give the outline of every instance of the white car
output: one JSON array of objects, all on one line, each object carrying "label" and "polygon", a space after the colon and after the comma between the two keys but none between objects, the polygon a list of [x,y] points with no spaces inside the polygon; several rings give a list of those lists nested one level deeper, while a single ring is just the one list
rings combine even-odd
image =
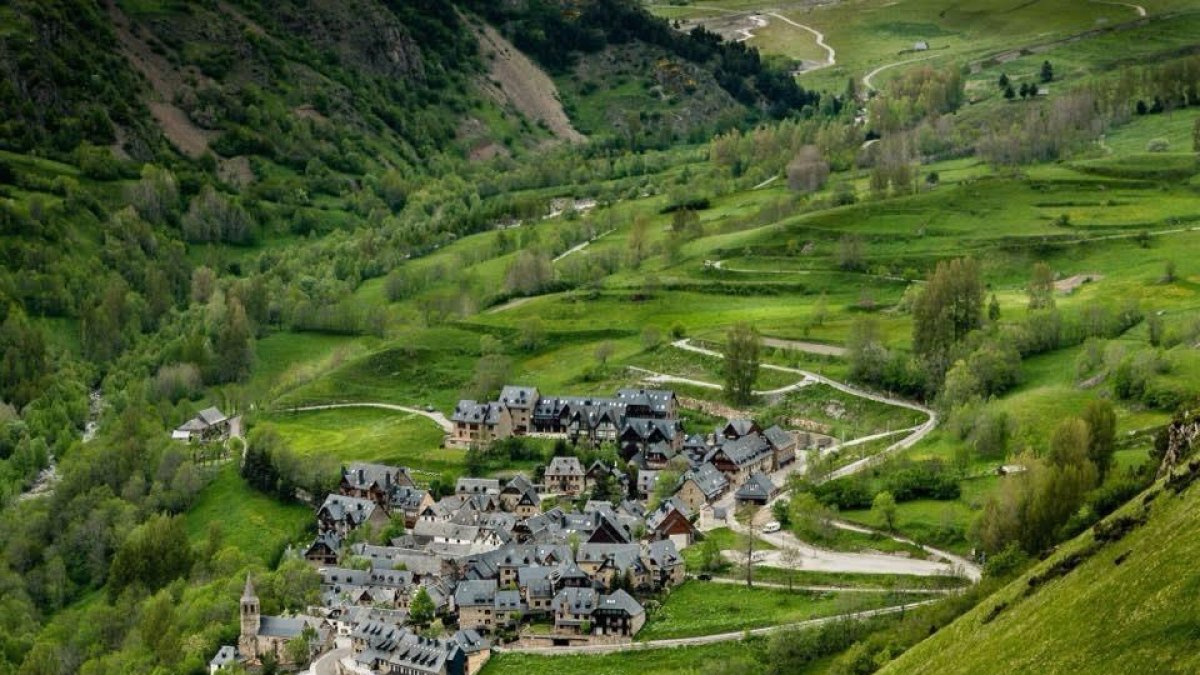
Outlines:
[{"label": "white car", "polygon": [[777,521],[770,521],[763,526],[763,532],[768,534],[777,532],[781,530],[781,524]]}]

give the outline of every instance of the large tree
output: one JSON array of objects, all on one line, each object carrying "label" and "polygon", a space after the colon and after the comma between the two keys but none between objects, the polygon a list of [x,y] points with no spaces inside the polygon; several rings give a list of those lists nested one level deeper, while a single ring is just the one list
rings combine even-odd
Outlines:
[{"label": "large tree", "polygon": [[227,303],[223,324],[218,328],[214,350],[216,358],[215,367],[218,381],[223,382],[239,381],[248,377],[253,366],[254,358],[253,331],[243,305],[235,298],[230,298]]},{"label": "large tree", "polygon": [[1115,449],[1116,416],[1112,403],[1106,400],[1092,400],[1088,405],[1083,414],[1083,420],[1089,429],[1089,441],[1087,447],[1087,455],[1098,471],[1099,480],[1103,480],[1111,466]]},{"label": "large tree", "polygon": [[982,325],[984,288],[978,263],[969,257],[939,262],[923,291],[914,302],[913,313],[914,317],[913,340],[915,350],[930,371],[932,383],[939,383],[949,367],[952,348],[971,332]]},{"label": "large tree", "polygon": [[1054,294],[1054,276],[1050,267],[1045,262],[1039,262],[1034,265],[1028,290],[1029,302],[1028,306],[1030,310],[1051,309],[1055,307]]},{"label": "large tree", "polygon": [[725,394],[730,401],[740,404],[749,403],[753,398],[752,389],[758,374],[760,363],[761,340],[756,330],[744,323],[738,323],[728,330],[724,352]]}]

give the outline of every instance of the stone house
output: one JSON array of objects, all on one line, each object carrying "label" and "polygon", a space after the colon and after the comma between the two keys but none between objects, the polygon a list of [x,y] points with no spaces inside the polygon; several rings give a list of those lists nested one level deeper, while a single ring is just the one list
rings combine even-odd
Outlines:
[{"label": "stone house", "polygon": [[495,440],[511,437],[513,432],[511,415],[508,408],[498,402],[489,402],[481,403],[471,400],[460,400],[451,416],[452,430],[447,442],[448,447],[486,446]]},{"label": "stone house", "polygon": [[545,470],[544,483],[548,492],[556,492],[574,496],[581,494],[586,490],[586,484],[585,471],[577,457],[555,456]]},{"label": "stone house", "polygon": [[729,484],[726,476],[711,463],[704,463],[684,474],[680,487],[675,496],[694,512],[698,512],[705,504],[715,501],[725,492]]}]

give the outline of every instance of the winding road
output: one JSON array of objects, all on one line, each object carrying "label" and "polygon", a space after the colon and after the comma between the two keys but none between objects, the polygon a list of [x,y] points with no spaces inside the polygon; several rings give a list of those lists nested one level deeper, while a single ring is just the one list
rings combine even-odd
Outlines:
[{"label": "winding road", "polygon": [[825,62],[809,69],[805,70],[805,73],[832,66],[836,64],[836,50],[825,42],[825,35],[821,32],[809,26],[796,22],[789,18],[780,14],[771,12],[767,14],[790,25],[808,32],[815,36],[817,45],[826,51],[827,57]]},{"label": "winding road", "polygon": [[884,71],[894,67],[926,60],[933,58],[936,54],[931,54],[914,58],[891,63],[880,66],[874,69],[868,73],[862,78],[862,82],[865,88],[871,91],[877,91],[876,87],[873,85],[872,80],[875,76]]},{"label": "winding road", "polygon": [[436,411],[429,411],[413,407],[381,402],[353,402],[349,403],[336,403],[293,407],[280,409],[280,412],[302,412],[350,408],[374,408],[414,414],[430,419],[439,425],[445,433],[449,433],[453,430],[453,426],[443,413]]},{"label": "winding road", "polygon": [[[980,568],[967,560],[949,553],[923,546],[899,537],[884,535],[918,547],[943,560],[924,560],[885,554],[849,553],[826,550],[801,541],[788,531],[759,535],[777,547],[795,549],[801,553],[801,561],[789,565],[808,570],[849,572],[871,574],[905,574],[925,576],[955,574],[978,580],[982,574]],[[772,364],[762,364],[763,368],[801,375],[802,379],[790,388],[797,388],[819,382],[850,395],[885,404],[913,410],[926,415],[926,422],[912,428],[876,434],[848,442],[838,447],[846,447],[902,433],[904,437],[878,453],[831,472],[828,480],[857,473],[899,451],[911,447],[923,439],[936,428],[938,417],[935,411],[923,405],[858,388],[809,371]],[[722,353],[695,345],[685,338],[671,343],[672,347],[715,358],[724,358]],[[804,469],[804,462],[799,461],[772,474],[772,480],[781,485],[786,485],[787,474]],[[763,562],[775,566],[789,567],[779,551],[766,551]],[[711,388],[719,385],[654,373],[655,381],[683,381]],[[725,495],[714,506],[732,506],[733,495]],[[742,525],[733,522],[725,524],[736,531],[746,531]],[[844,522],[840,527],[870,531]]]}]

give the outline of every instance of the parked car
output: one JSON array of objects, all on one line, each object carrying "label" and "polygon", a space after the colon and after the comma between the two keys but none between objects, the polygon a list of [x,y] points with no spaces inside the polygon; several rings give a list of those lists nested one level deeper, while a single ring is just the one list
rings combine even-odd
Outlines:
[{"label": "parked car", "polygon": [[771,521],[765,524],[762,531],[765,533],[773,533],[777,532],[781,530],[781,524],[777,521]]}]

